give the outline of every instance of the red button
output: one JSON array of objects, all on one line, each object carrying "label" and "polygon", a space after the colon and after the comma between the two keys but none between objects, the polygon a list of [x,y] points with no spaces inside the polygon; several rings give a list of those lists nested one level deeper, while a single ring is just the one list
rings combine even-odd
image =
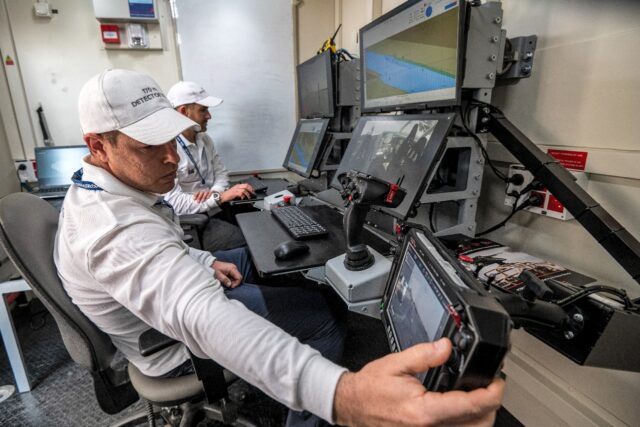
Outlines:
[{"label": "red button", "polygon": [[474,262],[473,258],[467,255],[459,255],[458,258],[461,261],[469,263],[473,263]]}]

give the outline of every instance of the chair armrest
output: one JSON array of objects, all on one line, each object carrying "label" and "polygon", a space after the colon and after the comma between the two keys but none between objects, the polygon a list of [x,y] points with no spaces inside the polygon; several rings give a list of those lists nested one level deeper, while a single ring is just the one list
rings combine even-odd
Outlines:
[{"label": "chair armrest", "polygon": [[[205,395],[208,402],[212,403],[224,398],[228,398],[228,393],[227,386],[239,378],[236,375],[224,369],[217,363],[210,359],[200,359],[194,355],[189,351],[197,378],[202,382]],[[155,329],[149,329],[141,334],[139,338],[139,350],[141,355],[145,357],[176,344],[180,342],[166,336]]]},{"label": "chair armrest", "polygon": [[195,226],[199,228],[205,226],[209,220],[209,217],[205,214],[185,214],[179,216],[179,220],[181,225]]},{"label": "chair armrest", "polygon": [[139,350],[141,355],[145,357],[156,353],[179,342],[168,337],[154,329],[149,329],[140,335],[139,340]]}]

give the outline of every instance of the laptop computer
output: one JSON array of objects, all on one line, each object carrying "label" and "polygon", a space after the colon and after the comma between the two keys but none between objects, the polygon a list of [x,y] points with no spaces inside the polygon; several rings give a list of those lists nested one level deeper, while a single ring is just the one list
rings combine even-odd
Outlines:
[{"label": "laptop computer", "polygon": [[38,190],[32,193],[44,199],[63,198],[72,183],[71,178],[74,172],[82,167],[81,161],[83,157],[89,153],[88,147],[84,145],[76,146],[36,147],[35,152],[38,181]]}]

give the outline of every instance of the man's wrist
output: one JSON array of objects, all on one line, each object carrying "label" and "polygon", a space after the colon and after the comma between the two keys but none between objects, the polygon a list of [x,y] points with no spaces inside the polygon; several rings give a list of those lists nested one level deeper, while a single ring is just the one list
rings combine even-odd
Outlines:
[{"label": "man's wrist", "polygon": [[348,404],[353,400],[355,390],[353,385],[354,373],[346,371],[340,377],[336,386],[336,390],[334,395],[333,414],[333,419],[337,425],[352,425],[352,410],[353,405]]}]

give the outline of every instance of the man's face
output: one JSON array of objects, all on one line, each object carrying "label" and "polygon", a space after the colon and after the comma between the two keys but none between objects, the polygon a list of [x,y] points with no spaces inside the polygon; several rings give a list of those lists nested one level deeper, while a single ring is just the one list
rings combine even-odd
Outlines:
[{"label": "man's face", "polygon": [[211,115],[209,111],[208,107],[202,105],[196,104],[192,104],[187,107],[185,112],[186,116],[195,122],[200,126],[202,132],[207,131],[207,122],[211,119]]},{"label": "man's face", "polygon": [[152,146],[143,144],[119,132],[115,144],[107,142],[103,144],[103,155],[112,174],[126,184],[141,191],[161,194],[170,191],[174,185],[179,159],[176,149],[175,139],[161,145]]}]

